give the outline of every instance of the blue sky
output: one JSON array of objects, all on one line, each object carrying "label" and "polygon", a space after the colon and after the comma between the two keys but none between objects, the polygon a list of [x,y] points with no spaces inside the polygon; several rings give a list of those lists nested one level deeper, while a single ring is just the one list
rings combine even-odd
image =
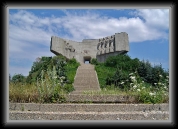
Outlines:
[{"label": "blue sky", "polygon": [[161,63],[163,68],[168,71],[169,67],[169,9],[9,9],[9,35],[8,33],[9,41],[9,72],[12,76],[15,74],[22,74],[25,76],[27,76],[33,64],[37,57],[46,56],[55,56],[50,50],[50,42],[51,36],[57,36],[63,38],[81,42],[84,39],[96,39],[112,35],[116,33],[127,32],[129,36],[129,40],[130,50],[127,54],[132,58],[137,58],[141,60],[147,60],[153,65],[157,65]]}]

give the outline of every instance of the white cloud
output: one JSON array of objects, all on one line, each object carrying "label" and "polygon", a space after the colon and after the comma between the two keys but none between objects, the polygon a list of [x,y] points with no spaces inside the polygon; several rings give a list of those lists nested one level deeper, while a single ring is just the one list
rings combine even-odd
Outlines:
[{"label": "white cloud", "polygon": [[151,27],[156,27],[158,29],[164,29],[164,30],[169,28],[169,9],[139,9],[138,11],[138,15],[144,18],[146,22],[144,23],[147,25]]}]

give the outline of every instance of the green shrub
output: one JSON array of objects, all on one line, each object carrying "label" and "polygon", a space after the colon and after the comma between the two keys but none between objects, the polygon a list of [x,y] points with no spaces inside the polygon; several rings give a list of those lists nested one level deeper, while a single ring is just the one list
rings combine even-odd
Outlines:
[{"label": "green shrub", "polygon": [[96,58],[92,58],[90,62],[92,63],[90,64],[97,65],[99,64]]},{"label": "green shrub", "polygon": [[25,83],[26,79],[25,76],[24,76],[21,74],[16,74],[12,77],[11,81],[14,83]]}]

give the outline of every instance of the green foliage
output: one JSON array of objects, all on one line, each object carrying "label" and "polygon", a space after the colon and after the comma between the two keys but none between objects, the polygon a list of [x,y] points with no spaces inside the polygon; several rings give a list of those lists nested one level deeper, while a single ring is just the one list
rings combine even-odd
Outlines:
[{"label": "green foliage", "polygon": [[73,58],[73,59],[68,60],[66,65],[65,66],[66,73],[68,80],[67,84],[72,84],[74,82],[74,78],[76,73],[76,71],[79,65],[80,65],[79,62],[75,61],[77,60]]},{"label": "green foliage", "polygon": [[67,84],[63,87],[67,94],[68,93],[69,93],[73,91],[74,89],[73,85],[71,84]]},{"label": "green foliage", "polygon": [[[29,83],[33,83],[37,81],[37,79],[40,75],[42,71],[42,70],[47,71],[47,70],[50,65],[52,57],[43,57],[41,58],[37,58],[35,62],[33,62],[33,64],[31,68],[31,72],[30,70],[28,77],[27,75],[27,79],[26,82]],[[51,67],[52,69],[52,66]]]},{"label": "green foliage", "polygon": [[[19,102],[23,101],[28,102],[33,101],[43,103],[56,103],[65,102],[65,95],[74,90],[73,84],[75,75],[77,69],[80,64],[75,60],[77,59],[68,59],[61,55],[57,55],[59,56],[49,57],[45,57],[37,58],[32,67],[26,80],[24,76],[20,74],[16,75],[11,79],[10,74],[9,75],[9,80],[13,80],[14,81],[10,81],[10,100],[15,102]],[[33,86],[33,89],[36,90],[34,95],[30,92],[32,89],[28,90],[28,86],[31,87]],[[14,87],[15,83],[21,87],[17,89]],[[18,83],[23,81],[23,84]],[[21,91],[21,94],[17,93]]]},{"label": "green foliage", "polygon": [[96,58],[92,58],[90,62],[92,63],[90,64],[97,65],[99,64]]},{"label": "green foliage", "polygon": [[48,69],[47,72],[45,72],[42,70],[40,77],[40,79],[39,77],[37,81],[37,85],[39,96],[39,102],[42,103],[51,103],[51,102],[55,103],[59,103],[64,101],[64,94],[65,92],[61,86],[60,83],[61,79],[60,81],[57,77],[57,74],[55,66],[54,66],[52,71]]},{"label": "green foliage", "polygon": [[[12,80],[10,80],[14,83],[24,83],[26,80],[25,76],[24,76],[21,74],[15,74],[12,78]],[[9,77],[10,79],[10,76]]]},{"label": "green foliage", "polygon": [[159,82],[161,78],[160,79],[160,75],[163,76],[162,81],[165,80],[165,79],[168,74],[168,72],[164,71],[161,65],[155,65],[153,68],[151,65],[149,62],[150,61],[143,61],[145,60],[141,61],[140,62],[138,69],[138,73],[142,80],[146,82],[151,84],[152,86],[154,83],[158,83]]},{"label": "green foliage", "polygon": [[68,81],[66,73],[66,69],[65,68],[66,62],[62,60],[60,61],[58,61],[56,65],[57,77],[58,80],[60,80],[61,87],[62,86]]},{"label": "green foliage", "polygon": [[115,68],[119,67],[119,68],[123,70],[121,71],[128,71],[132,72],[130,71],[135,71],[135,69],[137,69],[139,64],[139,60],[137,58],[133,59],[132,59],[126,54],[119,54],[116,56],[112,56],[108,57],[104,64],[105,64],[106,67],[115,67]]},{"label": "green foliage", "polygon": [[109,93],[108,87],[113,87],[113,85],[116,89],[114,90],[121,90],[127,93],[132,93],[138,97],[138,102],[145,103],[159,103],[166,102],[168,101],[169,73],[168,71],[164,71],[161,65],[156,65],[153,67],[149,61],[139,61],[139,59],[138,58],[132,59],[126,54],[121,54],[116,56],[112,56],[106,59],[107,60],[103,63],[99,63],[98,65],[95,65],[95,69],[97,73],[99,82],[102,89],[102,91],[106,89],[106,93]]}]

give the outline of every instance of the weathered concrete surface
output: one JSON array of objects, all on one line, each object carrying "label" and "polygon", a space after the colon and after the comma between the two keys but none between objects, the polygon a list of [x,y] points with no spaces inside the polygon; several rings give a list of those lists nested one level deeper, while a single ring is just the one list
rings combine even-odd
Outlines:
[{"label": "weathered concrete surface", "polygon": [[92,104],[94,103],[86,104],[67,103],[59,104],[46,104],[28,103],[9,103],[9,110],[14,111],[14,110],[19,111],[30,111],[49,112],[84,112],[82,111],[89,112],[129,112],[140,111],[144,112],[157,111],[169,111],[169,104],[165,103],[161,104],[125,104],[121,103],[121,104],[116,103],[112,103],[108,104],[109,103],[101,104]]},{"label": "weathered concrete surface", "polygon": [[100,91],[100,88],[97,75],[96,71],[94,69],[94,65],[88,64],[80,64],[82,65],[78,67],[75,77],[74,81],[74,85],[73,83],[75,91],[71,92],[71,94],[78,94],[79,90],[81,92],[92,90],[91,91],[93,90],[94,91]]},{"label": "weathered concrete surface", "polygon": [[169,118],[169,108],[168,104],[154,104],[156,105],[150,104],[40,104],[20,103],[10,103],[9,106],[9,119],[12,120],[168,120]]},{"label": "weathered concrete surface", "polygon": [[134,96],[130,96],[116,95],[93,95],[81,94],[77,94],[75,93],[77,92],[73,92],[76,94],[72,94],[66,96],[66,98],[67,102],[76,103],[88,102],[93,103],[135,103],[137,102],[135,97]]},{"label": "weathered concrete surface", "polygon": [[57,55],[57,54],[61,54],[70,59],[72,58],[76,58],[77,61],[81,63],[82,63],[85,61],[89,61],[93,58],[96,58],[99,62],[103,62],[110,56],[114,56],[118,54],[125,53],[129,51],[129,41],[128,34],[124,32],[120,32],[122,33],[115,33],[115,35],[113,35],[105,37],[98,39],[85,39],[81,42],[77,42],[75,41],[69,40],[54,36],[51,37],[51,42],[50,51]]},{"label": "weathered concrete surface", "polygon": [[30,112],[16,111],[10,111],[9,117],[10,115],[10,120],[168,120],[169,118],[169,113],[165,111],[163,112],[157,111],[156,113],[155,111],[149,112],[34,112],[28,111]]}]

